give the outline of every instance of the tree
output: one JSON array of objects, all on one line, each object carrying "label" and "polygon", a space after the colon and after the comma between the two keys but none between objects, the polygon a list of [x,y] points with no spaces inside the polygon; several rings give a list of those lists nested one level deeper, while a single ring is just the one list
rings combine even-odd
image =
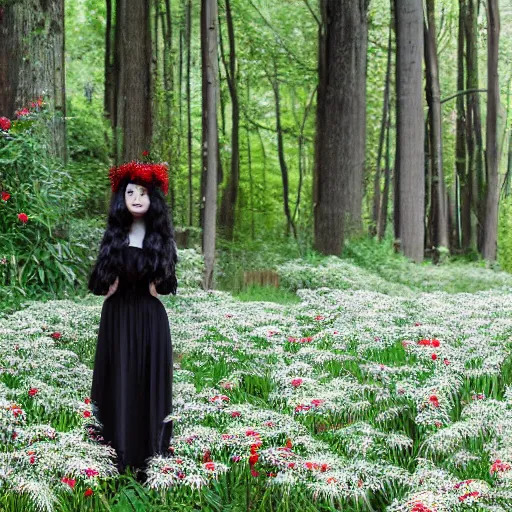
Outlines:
[{"label": "tree", "polygon": [[[110,105],[113,110],[112,117],[112,124],[115,133],[114,142],[115,159],[125,161],[141,158],[142,153],[150,148],[152,137],[152,124],[153,120],[151,95],[152,87],[151,71],[152,53],[150,22],[150,0],[117,0],[116,11],[112,81],[112,89],[106,88],[106,94],[114,95],[111,101],[106,97],[105,106]],[[107,70],[110,64],[106,62],[105,67]],[[122,150],[118,146],[122,140]]]},{"label": "tree", "polygon": [[0,8],[0,116],[13,118],[17,109],[28,106],[41,96],[47,102],[54,115],[51,127],[52,132],[51,147],[54,154],[62,159],[66,159],[66,139],[65,122],[66,108],[64,46],[65,37],[64,24],[64,0],[20,0],[15,3],[10,3]]},{"label": "tree", "polygon": [[396,81],[397,97],[396,190],[398,211],[394,211],[398,218],[398,231],[401,247],[404,255],[418,262],[422,262],[424,255],[424,211],[425,195],[424,172],[424,123],[422,93],[423,83],[422,65],[423,47],[423,7],[422,0],[395,0],[395,6],[397,41]]},{"label": "tree", "polygon": [[366,120],[366,69],[367,47],[367,11],[369,2],[365,0],[320,0],[322,23],[319,30],[318,71],[319,82],[317,100],[315,155],[315,172],[313,189],[314,201],[315,248],[326,254],[341,254],[345,233],[361,229],[361,219]]},{"label": "tree", "polygon": [[482,252],[483,259],[496,260],[497,250],[497,237],[499,190],[499,182],[498,169],[499,159],[497,129],[499,101],[499,85],[498,66],[499,46],[500,24],[498,0],[487,0],[486,8],[487,20],[487,32],[488,36],[487,49],[488,60],[487,62],[488,90],[486,136],[486,157],[487,179],[485,206],[485,225]]},{"label": "tree", "polygon": [[230,0],[225,0],[229,48],[229,65],[226,60],[222,43],[221,48],[222,60],[226,74],[231,102],[232,120],[231,143],[231,168],[227,183],[222,198],[220,215],[219,219],[222,226],[225,230],[225,237],[230,240],[233,238],[235,219],[235,211],[240,179],[240,144],[239,139],[240,111],[237,82],[237,66],[236,55],[235,36],[231,4]]},{"label": "tree", "polygon": [[218,68],[217,41],[217,26],[218,14],[217,0],[202,0],[201,7],[201,16],[204,21],[201,25],[205,28],[201,35],[201,43],[208,51],[203,51],[202,56],[208,60],[203,67],[207,73],[206,79],[203,83],[207,90],[203,97],[206,98],[206,112],[207,134],[206,142],[207,160],[207,169],[205,195],[204,224],[203,235],[203,249],[205,265],[205,272],[203,282],[203,290],[212,288],[215,253],[216,227],[217,192],[218,133],[217,122]]},{"label": "tree", "polygon": [[429,107],[430,165],[432,180],[431,192],[432,212],[431,218],[432,226],[432,242],[435,247],[449,248],[447,199],[443,167],[442,128],[440,93],[439,70],[437,50],[437,39],[435,17],[435,0],[427,0],[427,13],[425,23],[425,55],[427,83],[427,100]]}]

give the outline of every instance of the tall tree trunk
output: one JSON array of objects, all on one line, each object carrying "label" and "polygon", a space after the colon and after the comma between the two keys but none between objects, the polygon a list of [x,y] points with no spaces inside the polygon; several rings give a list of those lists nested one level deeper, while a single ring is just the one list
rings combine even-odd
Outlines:
[{"label": "tall tree trunk", "polygon": [[20,0],[15,3],[11,2],[1,8],[3,14],[0,19],[0,116],[13,118],[16,110],[29,106],[40,97],[46,102],[53,115],[50,127],[51,133],[51,153],[60,158],[66,160],[65,91],[64,45],[65,38],[64,25],[64,0]]},{"label": "tall tree trunk", "polygon": [[118,0],[117,9],[120,9],[120,24],[116,26],[116,32],[119,36],[120,72],[119,80],[120,92],[118,99],[119,126],[122,132],[122,160],[126,161],[141,158],[142,152],[150,149],[152,136],[152,100],[151,96],[152,86],[151,74],[152,50],[150,23],[150,9],[149,0]]},{"label": "tall tree trunk", "polygon": [[391,119],[391,111],[388,107],[388,115],[386,125],[386,141],[385,166],[384,187],[381,200],[377,225],[377,232],[379,241],[382,241],[385,235],[387,224],[390,185],[391,165],[391,159],[390,155],[391,151],[390,129]]},{"label": "tall tree trunk", "polygon": [[432,190],[435,195],[436,214],[435,218],[433,246],[449,248],[448,227],[448,214],[446,202],[446,190],[443,167],[442,132],[442,124],[438,58],[437,51],[435,13],[435,0],[427,0],[427,17],[425,25],[425,55],[427,74],[427,101],[429,105],[430,137],[430,150],[432,177],[434,184]]},{"label": "tall tree trunk", "polygon": [[422,95],[423,78],[422,67],[423,45],[423,7],[422,0],[395,0],[395,9],[397,24],[397,145],[398,150],[396,166],[399,177],[399,209],[401,249],[406,256],[420,263],[424,257],[424,208],[425,196],[424,173],[424,123]]},{"label": "tall tree trunk", "polygon": [[113,66],[112,25],[113,10],[112,7],[112,0],[106,0],[106,19],[105,42],[104,73],[105,88],[104,91],[104,113],[107,118],[112,120],[113,104],[114,99],[113,88],[113,82],[114,78],[113,73]]},{"label": "tall tree trunk", "polygon": [[487,65],[488,89],[486,136],[486,160],[487,176],[485,226],[482,253],[483,259],[494,261],[497,255],[497,236],[499,192],[499,178],[498,173],[499,159],[497,129],[498,113],[500,98],[498,68],[500,23],[498,0],[487,0],[486,10],[487,14],[487,49],[488,61]]},{"label": "tall tree trunk", "polygon": [[[471,166],[467,166],[466,145],[467,136],[466,133],[466,116],[464,104],[464,95],[458,95],[456,101],[456,109],[457,113],[456,128],[456,170],[458,178],[458,187],[460,191],[460,213],[461,236],[461,247],[463,252],[467,252],[471,246],[472,240],[472,228],[471,220],[472,204],[473,176]],[[467,5],[466,4],[467,0],[459,0],[459,17],[457,63],[458,68],[457,75],[457,91],[463,91],[465,82],[464,67],[465,43],[465,31],[464,26],[465,22]],[[459,215],[457,210],[456,217]]]},{"label": "tall tree trunk", "polygon": [[388,51],[386,71],[383,106],[383,112],[381,122],[375,175],[374,180],[374,188],[373,201],[372,218],[373,224],[370,231],[371,236],[375,236],[378,231],[378,222],[382,198],[381,193],[381,163],[388,118],[389,105],[391,69],[392,39],[392,24],[390,19],[390,22],[388,40]]},{"label": "tall tree trunk", "polygon": [[[466,127],[468,162],[467,180],[471,187],[472,208],[477,218],[477,247],[480,252],[482,249],[485,220],[485,188],[486,184],[483,153],[483,145],[480,98],[476,91],[467,95],[466,121]],[[478,47],[478,25],[477,0],[466,0],[465,30],[466,38],[466,67],[467,81],[466,86],[468,90],[477,90],[479,86]]]},{"label": "tall tree trunk", "polygon": [[283,202],[284,210],[287,221],[287,230],[291,229],[295,238],[297,238],[297,234],[295,225],[292,219],[289,203],[289,185],[288,170],[285,159],[283,135],[281,120],[280,96],[279,81],[276,62],[274,59],[274,72],[273,77],[269,75],[269,79],[272,85],[275,100],[276,118],[276,126],[279,162],[281,171],[283,190]]},{"label": "tall tree trunk", "polygon": [[217,22],[218,18],[217,11],[217,0],[202,0],[202,7],[205,11],[204,18],[207,30],[201,42],[207,46],[207,52],[201,52],[207,59],[206,67],[207,75],[206,85],[207,89],[206,99],[207,121],[207,164],[208,164],[205,196],[206,194],[204,218],[203,245],[205,267],[205,273],[203,281],[203,289],[211,289],[213,282],[213,275],[215,259],[216,231],[217,185],[218,139],[217,116],[218,75],[217,36]]},{"label": "tall tree trunk", "polygon": [[187,53],[186,72],[186,85],[187,107],[187,144],[188,166],[188,182],[189,204],[189,218],[188,220],[189,226],[193,226],[193,194],[192,171],[192,133],[191,110],[191,41],[192,19],[192,0],[187,0],[186,5],[186,49]]},{"label": "tall tree trunk", "polygon": [[317,137],[315,147],[314,212],[315,222],[315,249],[323,253],[339,255],[342,250],[345,231],[349,233],[361,230],[362,191],[365,150],[366,104],[367,15],[368,0],[321,0],[322,25],[319,32],[319,82],[317,106]]},{"label": "tall tree trunk", "polygon": [[237,68],[235,38],[234,27],[230,0],[225,0],[229,47],[229,67],[223,52],[221,53],[227,79],[231,103],[232,119],[231,142],[231,169],[221,202],[220,223],[224,229],[225,237],[229,240],[233,240],[235,222],[236,204],[238,194],[240,177],[240,157],[239,138],[240,110],[237,83]]}]

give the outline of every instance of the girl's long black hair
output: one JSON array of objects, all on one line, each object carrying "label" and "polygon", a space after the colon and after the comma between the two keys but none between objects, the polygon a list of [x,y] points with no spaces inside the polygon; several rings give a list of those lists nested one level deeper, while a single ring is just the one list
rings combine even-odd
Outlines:
[{"label": "girl's long black hair", "polygon": [[129,183],[136,183],[147,187],[150,200],[150,206],[144,216],[146,229],[143,243],[144,265],[143,271],[147,274],[150,282],[155,282],[157,292],[163,294],[176,294],[177,284],[175,269],[178,259],[173,227],[170,219],[168,209],[162,191],[153,183],[149,184],[126,178],[120,184],[116,193],[112,195],[106,230],[102,239],[97,260],[88,280],[88,289],[95,295],[105,295],[118,276],[123,264],[122,249],[129,245],[129,230],[134,218],[126,206],[124,197],[126,188]]}]

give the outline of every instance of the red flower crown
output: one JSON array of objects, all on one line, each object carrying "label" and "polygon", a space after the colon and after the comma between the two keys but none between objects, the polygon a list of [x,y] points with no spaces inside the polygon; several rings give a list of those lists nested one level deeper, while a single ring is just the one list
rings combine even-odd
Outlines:
[{"label": "red flower crown", "polygon": [[110,168],[108,176],[111,182],[111,190],[116,193],[122,180],[127,177],[131,180],[139,180],[149,184],[154,180],[166,196],[168,192],[168,168],[167,164],[163,164],[145,163],[136,161],[132,161],[121,165]]}]

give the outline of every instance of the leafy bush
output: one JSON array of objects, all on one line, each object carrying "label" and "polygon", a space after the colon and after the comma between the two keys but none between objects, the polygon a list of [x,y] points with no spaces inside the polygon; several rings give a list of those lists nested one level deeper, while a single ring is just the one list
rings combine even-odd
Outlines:
[{"label": "leafy bush", "polygon": [[47,126],[52,120],[45,111],[25,109],[28,113],[13,123],[10,128],[0,132],[0,191],[2,195],[0,202],[0,303],[13,304],[21,297],[61,296],[73,291],[84,273],[81,262],[87,247],[79,241],[72,243],[67,239],[68,222],[74,207],[71,176],[56,159],[52,158],[47,135]]}]

